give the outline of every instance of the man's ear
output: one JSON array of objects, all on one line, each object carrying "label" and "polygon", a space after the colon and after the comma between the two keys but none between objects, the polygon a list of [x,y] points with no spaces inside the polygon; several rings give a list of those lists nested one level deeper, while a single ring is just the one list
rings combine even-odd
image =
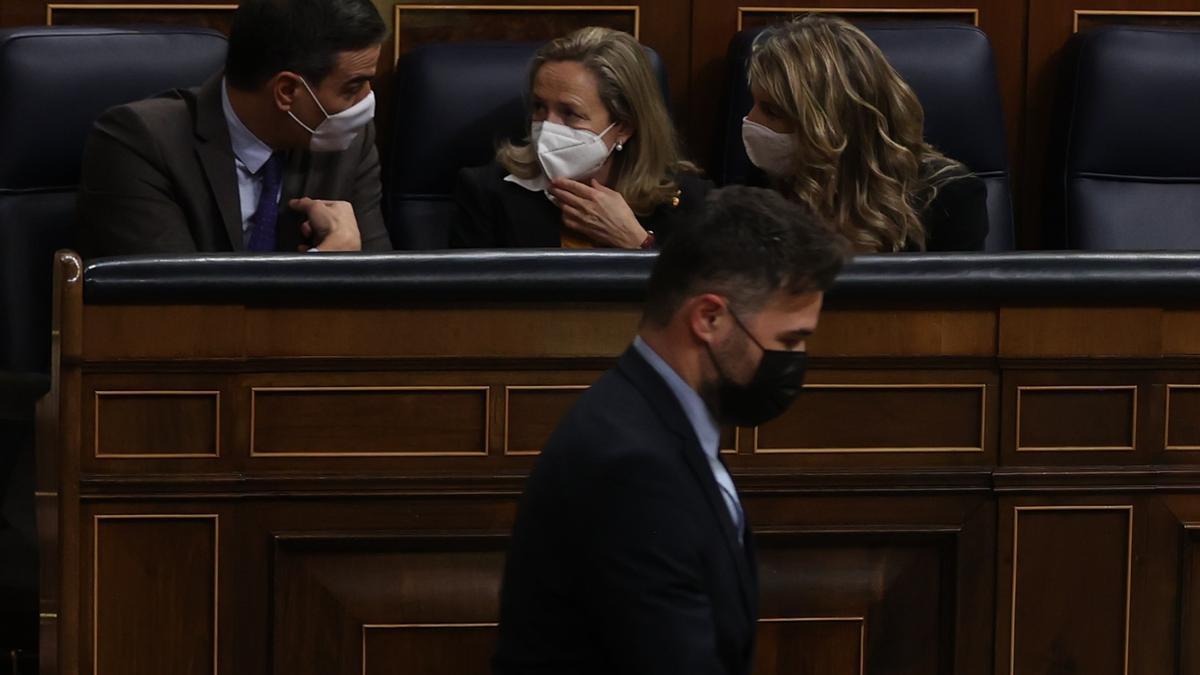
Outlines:
[{"label": "man's ear", "polygon": [[687,299],[681,308],[693,337],[700,342],[711,344],[715,341],[718,333],[723,330],[723,324],[726,320],[727,309],[725,300],[716,294],[706,293]]},{"label": "man's ear", "polygon": [[303,87],[298,74],[287,71],[282,71],[274,76],[267,85],[270,89],[273,100],[278,109],[285,112],[291,110],[293,104]]}]

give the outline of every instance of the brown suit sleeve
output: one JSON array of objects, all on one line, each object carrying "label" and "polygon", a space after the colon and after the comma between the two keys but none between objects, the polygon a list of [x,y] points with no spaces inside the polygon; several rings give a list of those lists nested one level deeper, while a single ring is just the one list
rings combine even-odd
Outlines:
[{"label": "brown suit sleeve", "polygon": [[381,208],[382,190],[380,175],[380,164],[376,141],[375,126],[373,122],[367,126],[362,135],[361,158],[357,169],[351,201],[359,228],[363,251],[389,251],[393,249],[384,221]]},{"label": "brown suit sleeve", "polygon": [[85,257],[140,254],[196,252],[196,247],[185,217],[174,196],[171,183],[164,171],[165,162],[158,144],[141,117],[127,106],[119,106],[106,112],[98,119],[85,145],[77,207],[80,249]]}]

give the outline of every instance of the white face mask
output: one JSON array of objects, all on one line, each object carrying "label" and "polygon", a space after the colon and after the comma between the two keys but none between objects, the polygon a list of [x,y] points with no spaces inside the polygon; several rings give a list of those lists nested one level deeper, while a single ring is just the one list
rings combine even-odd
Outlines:
[{"label": "white face mask", "polygon": [[780,133],[744,117],[742,128],[742,137],[747,155],[753,164],[773,177],[788,176],[794,174],[799,145],[799,139],[795,133]]},{"label": "white face mask", "polygon": [[613,150],[602,139],[616,124],[612,124],[599,134],[585,129],[578,129],[551,122],[535,122],[531,126],[531,141],[537,149],[538,158],[547,179],[565,178],[580,180],[589,177],[603,165]]},{"label": "white face mask", "polygon": [[315,152],[339,152],[347,149],[359,133],[373,118],[375,110],[375,99],[373,91],[353,106],[333,115],[328,114],[305,80],[301,77],[301,81],[318,107],[325,116],[325,120],[318,124],[316,128],[311,128],[300,120],[292,111],[288,111],[289,116],[311,134],[309,148]]}]

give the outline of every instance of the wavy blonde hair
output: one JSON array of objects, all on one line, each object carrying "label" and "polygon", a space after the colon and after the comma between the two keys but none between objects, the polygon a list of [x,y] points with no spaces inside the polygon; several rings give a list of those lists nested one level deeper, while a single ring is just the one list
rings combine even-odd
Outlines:
[{"label": "wavy blonde hair", "polygon": [[[539,49],[531,64],[529,75],[530,91],[541,67],[546,63],[570,61],[581,63],[597,80],[599,97],[613,122],[623,124],[634,132],[623,145],[623,151],[613,154],[612,165],[613,189],[620,193],[635,214],[645,215],[675,197],[679,189],[675,177],[678,173],[698,171],[693,164],[683,159],[677,134],[668,114],[648,58],[640,44],[627,33],[601,27],[585,27],[553,41]],[[521,178],[532,178],[542,173],[535,146],[531,143],[528,129],[523,143],[502,142],[495,158],[510,173]]]},{"label": "wavy blonde hair", "polygon": [[842,18],[825,14],[807,14],[766,30],[755,40],[749,65],[748,82],[777,106],[795,128],[800,147],[792,176],[784,179],[783,190],[834,225],[861,251],[898,251],[912,245],[924,251],[928,234],[920,217],[941,186],[968,173],[963,165],[943,155],[923,139],[924,112],[915,94],[866,34]]}]

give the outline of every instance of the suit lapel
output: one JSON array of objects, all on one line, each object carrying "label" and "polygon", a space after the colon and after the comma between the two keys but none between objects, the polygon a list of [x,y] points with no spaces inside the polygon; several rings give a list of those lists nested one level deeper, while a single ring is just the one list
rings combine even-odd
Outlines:
[{"label": "suit lapel", "polygon": [[222,76],[218,75],[201,86],[196,95],[196,151],[202,165],[233,251],[244,251],[241,211],[235,162],[227,123],[224,116],[222,101]]},{"label": "suit lapel", "polygon": [[[657,372],[631,347],[623,354],[618,363],[618,368],[631,379],[639,391],[643,392],[665,424],[685,441],[683,456],[693,475],[700,485],[713,516],[717,520],[726,547],[738,572],[738,579],[745,610],[751,621],[755,620],[757,600],[753,597],[756,587],[755,574],[751,569],[746,550],[738,540],[736,528],[704,452],[688,419],[675,395]],[[751,537],[748,525],[744,537]]]}]

